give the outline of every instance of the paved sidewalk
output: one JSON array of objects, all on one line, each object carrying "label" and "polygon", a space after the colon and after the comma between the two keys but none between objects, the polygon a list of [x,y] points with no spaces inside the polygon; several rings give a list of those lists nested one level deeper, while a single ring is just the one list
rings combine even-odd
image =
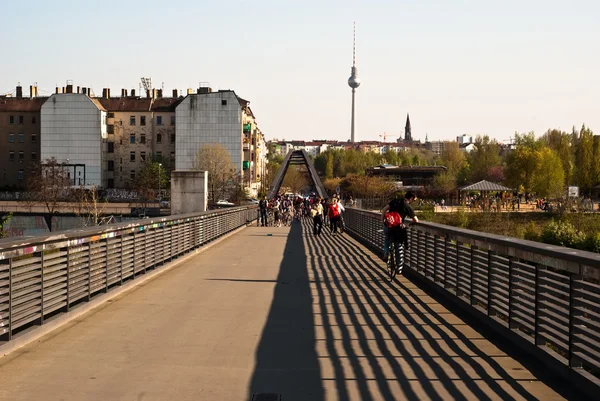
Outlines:
[{"label": "paved sidewalk", "polygon": [[316,238],[297,223],[291,228],[248,228],[167,273],[97,309],[49,336],[0,360],[0,400],[89,401],[188,401],[249,400],[252,393],[282,393],[284,401],[357,400],[559,400],[564,399],[519,363],[404,278],[393,284],[386,281],[382,264],[362,246],[346,236]]}]

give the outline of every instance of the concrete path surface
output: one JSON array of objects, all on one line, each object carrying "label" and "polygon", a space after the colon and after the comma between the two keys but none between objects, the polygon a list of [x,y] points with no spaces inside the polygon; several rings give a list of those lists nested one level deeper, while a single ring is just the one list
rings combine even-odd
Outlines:
[{"label": "concrete path surface", "polygon": [[0,360],[0,400],[81,401],[196,401],[200,400],[247,401],[259,393],[257,400],[268,401],[267,393],[280,393],[285,401],[356,400],[561,400],[573,396],[544,384],[522,364],[511,357],[403,277],[396,283],[386,281],[382,264],[369,251],[345,235],[313,237],[309,230],[297,223],[291,228],[248,228],[154,280],[98,308],[60,330]]}]

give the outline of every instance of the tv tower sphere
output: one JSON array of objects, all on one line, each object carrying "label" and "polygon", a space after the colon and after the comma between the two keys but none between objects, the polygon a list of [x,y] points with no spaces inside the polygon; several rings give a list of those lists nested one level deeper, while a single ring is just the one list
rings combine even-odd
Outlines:
[{"label": "tv tower sphere", "polygon": [[348,84],[351,88],[355,89],[359,87],[361,82],[356,73],[356,67],[352,67],[352,73],[350,77],[348,79]]}]

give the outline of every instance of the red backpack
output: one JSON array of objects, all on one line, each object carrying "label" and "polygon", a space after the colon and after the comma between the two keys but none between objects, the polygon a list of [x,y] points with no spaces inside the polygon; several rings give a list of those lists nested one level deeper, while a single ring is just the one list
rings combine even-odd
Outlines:
[{"label": "red backpack", "polygon": [[396,229],[401,227],[402,225],[402,219],[401,215],[397,212],[387,212],[385,215],[385,223],[384,221],[385,226],[389,229]]},{"label": "red backpack", "polygon": [[336,204],[333,204],[329,205],[329,212],[328,214],[330,218],[339,216],[339,206]]}]

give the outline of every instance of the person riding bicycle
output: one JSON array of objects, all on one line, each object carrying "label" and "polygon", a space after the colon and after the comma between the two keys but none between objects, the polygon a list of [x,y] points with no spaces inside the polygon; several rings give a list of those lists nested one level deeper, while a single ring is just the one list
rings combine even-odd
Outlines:
[{"label": "person riding bicycle", "polygon": [[[415,224],[419,221],[411,205],[417,198],[413,192],[408,191],[403,198],[393,199],[382,210],[382,220],[384,224],[385,243],[384,244],[384,258],[386,258],[392,241],[395,246],[395,259],[398,272],[401,272],[404,262],[403,257],[405,248],[407,244],[408,240],[407,226],[405,220],[409,216],[412,220],[411,224]],[[400,224],[394,223],[390,225],[389,221],[391,220],[389,214],[393,217],[393,213],[397,213],[401,219]]]}]

